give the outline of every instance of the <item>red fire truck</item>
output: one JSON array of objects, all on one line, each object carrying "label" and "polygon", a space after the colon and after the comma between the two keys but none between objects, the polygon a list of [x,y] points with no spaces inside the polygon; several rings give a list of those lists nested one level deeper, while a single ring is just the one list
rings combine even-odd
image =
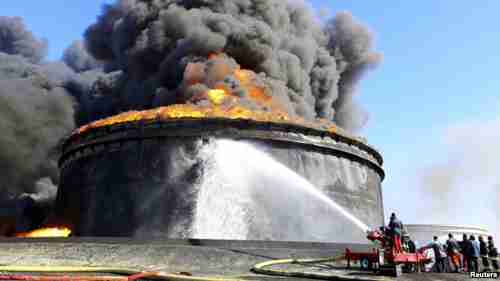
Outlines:
[{"label": "red fire truck", "polygon": [[382,231],[378,230],[367,232],[367,239],[379,244],[379,246],[370,252],[354,252],[347,248],[345,254],[348,269],[351,265],[351,262],[359,262],[362,269],[367,270],[371,270],[382,274],[387,273],[398,276],[402,274],[402,268],[414,268],[418,273],[422,270],[425,264],[431,262],[430,258],[418,252],[414,253],[409,253],[404,251],[397,253],[394,249],[391,238]]}]

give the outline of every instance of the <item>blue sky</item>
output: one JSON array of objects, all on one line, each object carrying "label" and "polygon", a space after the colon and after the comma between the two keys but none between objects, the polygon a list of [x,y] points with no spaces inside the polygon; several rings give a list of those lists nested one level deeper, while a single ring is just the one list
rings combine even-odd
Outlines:
[{"label": "blue sky", "polygon": [[[428,198],[419,194],[418,170],[447,160],[448,148],[444,140],[449,129],[468,122],[482,123],[500,116],[500,101],[498,75],[500,38],[498,30],[498,12],[500,8],[500,1],[486,0],[477,2],[449,0],[393,1],[319,1],[309,1],[315,9],[326,8],[332,13],[347,10],[376,33],[376,49],[384,54],[384,60],[378,69],[368,75],[360,87],[358,100],[369,110],[371,117],[369,124],[362,133],[369,141],[383,153],[387,175],[384,185],[386,212],[397,211],[402,215],[404,221],[416,223],[423,222],[477,224],[495,228],[491,220],[497,221],[497,216],[491,210],[479,210],[476,206],[482,203],[466,201],[457,214],[439,218],[420,215],[424,204],[413,199],[424,200]],[[2,3],[1,15],[22,16],[29,28],[38,36],[49,39],[49,59],[58,59],[66,47],[75,39],[80,39],[85,28],[95,20],[103,3],[114,1],[89,0],[69,1],[57,0],[46,1],[30,0],[19,0]],[[490,196],[484,194],[484,200],[492,200]],[[465,185],[462,192],[471,192]],[[488,203],[498,205],[498,201]]]}]

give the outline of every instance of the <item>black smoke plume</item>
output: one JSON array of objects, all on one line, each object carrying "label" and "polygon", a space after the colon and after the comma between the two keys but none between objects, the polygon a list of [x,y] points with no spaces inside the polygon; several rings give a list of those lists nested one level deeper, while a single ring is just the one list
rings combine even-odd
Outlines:
[{"label": "black smoke plume", "polygon": [[[54,201],[59,176],[57,164],[58,154],[58,145],[62,138],[75,128],[75,108],[79,108],[76,101],[83,98],[90,88],[92,75],[78,75],[63,62],[43,62],[47,46],[45,41],[36,39],[31,32],[26,30],[21,18],[0,17],[0,168],[2,172],[0,178],[0,202],[12,202],[0,205],[0,217],[10,217],[15,223],[17,232],[33,226],[23,210],[47,210]],[[80,65],[75,55],[68,56],[68,61],[72,61],[74,66],[90,68],[94,66],[87,63]],[[39,213],[44,211],[29,211],[33,213]],[[76,52],[67,51],[68,55]],[[18,206],[13,209],[7,206]],[[19,209],[22,211],[8,212]]]},{"label": "black smoke plume", "polygon": [[[112,5],[106,5],[96,23],[90,26],[85,33],[87,48],[94,57],[114,66],[117,71],[108,81],[111,85],[101,86],[102,90],[94,89],[101,109],[91,120],[120,111],[146,109],[160,105],[190,102],[183,97],[185,92],[190,90],[183,87],[185,68],[191,63],[204,62],[210,53],[226,53],[230,63],[235,62],[243,68],[258,73],[269,94],[281,103],[291,116],[300,116],[310,120],[321,118],[335,121],[339,126],[351,130],[356,130],[363,126],[367,119],[366,113],[354,102],[353,97],[356,87],[366,70],[376,66],[381,56],[373,51],[372,34],[367,28],[355,21],[349,13],[340,13],[322,28],[309,9],[299,3],[274,0],[256,1],[202,0],[168,1],[124,0]],[[207,88],[206,84],[196,84],[194,89]],[[230,76],[224,81],[234,81]]]},{"label": "black smoke plume", "polygon": [[83,43],[80,41],[74,41],[64,52],[62,59],[64,62],[76,72],[81,72],[98,69],[102,67],[102,64],[94,58],[88,53],[84,47]]},{"label": "black smoke plume", "polygon": [[0,52],[12,55],[20,55],[33,63],[38,63],[44,58],[47,52],[47,44],[46,40],[37,40],[32,33],[26,29],[22,19],[18,17],[0,17]]},{"label": "black smoke plume", "polygon": [[[138,0],[120,0],[113,4],[104,6],[102,14],[85,32],[84,42],[74,41],[64,53],[60,62],[44,62],[48,42],[36,38],[25,26],[21,18],[0,17],[0,164],[2,172],[0,179],[0,202],[15,202],[6,204],[0,203],[0,217],[18,217],[21,212],[8,213],[12,204],[22,209],[35,204],[51,206],[58,183],[58,145],[63,137],[77,126],[129,110],[149,109],[158,106],[190,102],[190,94],[214,85],[213,77],[218,77],[218,67],[206,59],[211,53],[225,53],[219,59],[234,68],[240,67],[254,72],[253,78],[292,116],[300,116],[310,120],[322,118],[334,121],[341,127],[352,130],[362,127],[368,116],[353,99],[356,87],[366,70],[376,66],[381,56],[374,52],[371,32],[347,13],[341,13],[322,27],[302,1],[260,0],[170,0],[160,1]],[[188,74],[187,65],[204,65],[207,76],[201,83],[191,85],[185,84]],[[229,75],[219,82],[228,84],[243,97],[247,94],[242,91],[234,78]],[[245,106],[256,108],[250,101]],[[24,227],[31,223],[20,223]]]}]

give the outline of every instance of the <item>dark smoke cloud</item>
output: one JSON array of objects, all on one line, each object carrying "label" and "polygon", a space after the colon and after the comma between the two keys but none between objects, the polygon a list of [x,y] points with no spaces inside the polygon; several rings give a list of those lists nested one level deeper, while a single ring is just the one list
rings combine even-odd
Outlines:
[{"label": "dark smoke cloud", "polygon": [[301,116],[307,119],[324,118],[336,121],[339,126],[349,129],[358,129],[367,120],[366,114],[352,100],[356,86],[366,70],[376,65],[381,56],[372,51],[372,35],[365,27],[357,22],[347,13],[340,13],[322,29],[308,8],[298,1],[291,4],[286,1],[270,0],[251,1],[247,0],[236,1],[202,0],[169,1],[123,0],[113,5],[106,5],[96,23],[89,27],[85,33],[86,47],[94,57],[112,64],[122,72],[113,74],[112,86],[104,87],[105,93],[96,93],[98,103],[110,109],[110,113],[101,112],[93,119],[119,111],[150,108],[159,105],[185,102],[179,89],[183,85],[185,69],[190,63],[204,61],[210,53],[224,52],[244,69],[249,69],[259,74],[269,93],[282,103],[292,116]]},{"label": "dark smoke cloud", "polygon": [[[0,17],[0,147],[0,202],[13,202],[17,209],[32,209],[33,204],[51,205],[58,185],[57,148],[61,138],[77,126],[131,109],[144,109],[177,103],[204,103],[196,98],[201,91],[222,83],[240,97],[243,104],[252,109],[269,110],[253,103],[236,79],[221,66],[221,61],[233,70],[239,67],[253,71],[251,78],[255,84],[264,87],[288,114],[310,119],[323,118],[335,121],[342,127],[354,130],[362,126],[367,120],[365,113],[352,99],[356,86],[366,70],[375,65],[380,56],[372,51],[372,37],[370,32],[346,13],[339,14],[325,26],[321,27],[304,1],[252,0],[184,0],[151,1],[147,0],[121,0],[112,5],[106,5],[95,23],[86,30],[84,42],[76,41],[67,48],[59,62],[44,62],[48,42],[36,38],[25,26],[20,17]],[[206,76],[192,86],[186,82],[198,74]],[[206,58],[209,54],[222,52],[227,54],[211,61]],[[203,66],[195,71],[187,71],[192,65]]]},{"label": "dark smoke cloud", "polygon": [[[41,222],[54,202],[59,175],[57,164],[58,154],[58,146],[62,138],[75,128],[75,119],[85,119],[84,115],[74,112],[80,108],[80,101],[85,101],[94,81],[99,74],[98,70],[75,73],[65,62],[43,62],[47,46],[45,41],[36,39],[31,32],[26,30],[21,18],[0,17],[0,167],[1,173],[0,184],[0,209],[4,217],[15,222],[16,231],[25,230]],[[76,43],[67,51],[66,62],[79,71],[85,71],[95,66],[92,59],[84,56]],[[15,206],[15,212],[10,212],[8,206]],[[0,232],[9,231],[3,226]]]},{"label": "dark smoke cloud", "polygon": [[347,13],[339,13],[334,20],[329,22],[327,30],[330,34],[330,40],[329,45],[330,49],[334,51],[340,71],[340,78],[338,82],[338,99],[334,102],[334,106],[337,110],[334,120],[345,127],[352,130],[356,130],[364,126],[368,118],[367,112],[354,102],[353,98],[358,84],[366,71],[376,67],[382,58],[380,54],[371,52],[373,41],[373,37],[370,31],[363,26],[353,20],[352,16]]},{"label": "dark smoke cloud", "polygon": [[44,58],[47,52],[47,44],[46,40],[37,40],[32,33],[26,29],[22,19],[18,17],[6,17],[0,16],[0,52],[13,55],[20,55],[24,57],[29,61],[33,63],[38,63]]},{"label": "dark smoke cloud", "polygon": [[75,41],[65,50],[63,56],[62,60],[70,67],[76,72],[82,72],[97,69],[103,66],[102,64],[90,55],[86,50],[82,42],[80,41]]},{"label": "dark smoke cloud", "polygon": [[[62,78],[60,73],[49,71],[50,67],[46,68],[30,65],[19,57],[10,57],[0,53],[0,73],[9,73],[0,77],[0,136],[0,163],[2,174],[0,182],[1,194],[8,194],[17,195],[23,192],[32,192],[35,186],[34,184],[39,178],[49,176],[57,182],[57,168],[55,164],[55,159],[50,159],[51,153],[62,137],[74,128],[72,99],[61,85],[61,81],[52,80],[48,78]],[[13,68],[11,73],[5,67],[4,61],[11,62],[6,65]]]}]

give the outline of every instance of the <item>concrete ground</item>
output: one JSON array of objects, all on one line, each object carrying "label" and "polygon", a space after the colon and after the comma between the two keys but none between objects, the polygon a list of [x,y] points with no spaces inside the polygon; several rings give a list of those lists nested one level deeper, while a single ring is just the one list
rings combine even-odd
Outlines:
[{"label": "concrete ground", "polygon": [[375,280],[386,281],[390,280],[399,281],[448,281],[471,280],[468,274],[464,273],[405,273],[398,278],[386,276],[378,276],[371,272],[353,268],[351,270],[347,270],[344,262],[334,264],[328,263],[323,263],[311,265],[288,265],[271,267],[274,269],[281,269],[289,271],[298,272],[314,273],[335,275],[339,277],[338,280]]},{"label": "concrete ground", "polygon": [[[69,238],[65,239],[0,239],[0,265],[31,266],[98,266],[132,268],[138,270],[176,272],[189,272],[196,276],[237,276],[250,280],[311,280],[288,277],[277,277],[254,274],[250,270],[255,264],[275,259],[304,258],[321,258],[341,255],[346,247],[357,251],[370,250],[370,245],[323,243],[292,242],[248,241],[198,240],[146,240],[94,238]],[[284,269],[288,271],[308,272],[326,274],[336,274],[344,279],[359,280],[382,280],[395,279],[388,277],[381,278],[370,273],[357,270],[346,271],[343,263],[314,264],[297,264],[285,265],[270,267],[274,269]],[[396,280],[465,280],[470,278],[464,274],[442,274],[422,273],[420,274],[405,274]]]}]

